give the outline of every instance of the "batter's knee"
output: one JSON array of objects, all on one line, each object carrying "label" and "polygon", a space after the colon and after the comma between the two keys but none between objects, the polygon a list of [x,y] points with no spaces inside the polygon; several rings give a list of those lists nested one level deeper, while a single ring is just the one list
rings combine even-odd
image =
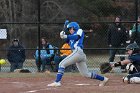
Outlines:
[{"label": "batter's knee", "polygon": [[65,68],[65,65],[61,64],[59,64],[59,68]]},{"label": "batter's knee", "polygon": [[66,68],[69,64],[69,63],[62,61],[59,63],[59,68],[62,67],[62,68]]}]

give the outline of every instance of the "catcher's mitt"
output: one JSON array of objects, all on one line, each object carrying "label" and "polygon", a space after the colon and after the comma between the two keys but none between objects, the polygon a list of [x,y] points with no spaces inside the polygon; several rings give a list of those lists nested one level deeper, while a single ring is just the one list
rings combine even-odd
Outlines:
[{"label": "catcher's mitt", "polygon": [[100,68],[101,74],[104,74],[110,72],[112,69],[111,65],[109,64],[111,63],[106,62],[101,64],[100,63]]}]

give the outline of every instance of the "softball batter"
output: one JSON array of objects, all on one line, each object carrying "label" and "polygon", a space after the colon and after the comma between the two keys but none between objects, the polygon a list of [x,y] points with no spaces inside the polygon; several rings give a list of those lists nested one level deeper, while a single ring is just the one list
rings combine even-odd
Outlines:
[{"label": "softball batter", "polygon": [[56,76],[56,80],[53,83],[49,84],[48,85],[48,86],[52,86],[56,87],[61,86],[61,80],[64,73],[65,67],[69,66],[69,65],[77,63],[76,64],[76,65],[78,69],[82,76],[87,77],[92,79],[96,79],[101,81],[99,85],[99,86],[103,86],[107,83],[109,79],[106,77],[99,75],[94,72],[88,72],[87,66],[86,63],[86,59],[87,61],[85,53],[83,51],[83,47],[84,33],[82,29],[81,30],[77,22],[70,22],[67,26],[67,28],[70,33],[70,35],[66,35],[64,31],[62,31],[60,32],[60,36],[62,39],[66,39],[66,40],[69,44],[70,45],[73,52],[73,53],[68,56],[63,60],[60,62],[58,72]]}]

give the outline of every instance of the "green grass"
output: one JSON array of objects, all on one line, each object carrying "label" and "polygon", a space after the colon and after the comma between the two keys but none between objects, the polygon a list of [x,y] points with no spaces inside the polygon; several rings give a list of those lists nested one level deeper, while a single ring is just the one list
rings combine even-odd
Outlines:
[{"label": "green grass", "polygon": [[[0,76],[0,78],[27,78],[38,77],[42,78],[41,77],[43,78],[48,76],[51,77],[55,77],[56,75],[56,73],[52,72],[50,74],[44,73],[46,72],[42,73],[2,73],[1,71]],[[65,73],[64,77],[65,76],[79,76],[80,75],[79,71],[78,73]]]},{"label": "green grass", "polygon": [[[25,73],[9,73],[8,74],[10,65],[8,61],[7,62],[5,65],[1,65],[2,67],[2,72],[0,72],[1,76],[0,74],[0,77],[10,77],[8,78],[13,77],[43,77],[47,74],[41,73],[29,73],[31,74],[27,73],[29,74]],[[87,55],[87,64],[89,69],[91,69],[98,68],[100,64],[104,62],[108,62],[109,55]],[[35,70],[36,70],[36,66],[35,61],[34,59],[26,59],[26,61],[24,63],[24,68],[29,68]],[[117,57],[116,56],[115,61],[119,61],[119,57]],[[75,73],[70,73],[67,75],[75,75]],[[53,73],[50,74],[53,75]]]}]

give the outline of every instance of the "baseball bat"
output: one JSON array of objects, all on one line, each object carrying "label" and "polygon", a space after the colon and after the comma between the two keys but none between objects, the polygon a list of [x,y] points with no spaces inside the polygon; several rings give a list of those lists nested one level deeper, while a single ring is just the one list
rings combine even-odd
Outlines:
[{"label": "baseball bat", "polygon": [[69,22],[69,20],[65,20],[64,27],[63,26],[63,31],[66,31],[67,30],[67,26]]}]

